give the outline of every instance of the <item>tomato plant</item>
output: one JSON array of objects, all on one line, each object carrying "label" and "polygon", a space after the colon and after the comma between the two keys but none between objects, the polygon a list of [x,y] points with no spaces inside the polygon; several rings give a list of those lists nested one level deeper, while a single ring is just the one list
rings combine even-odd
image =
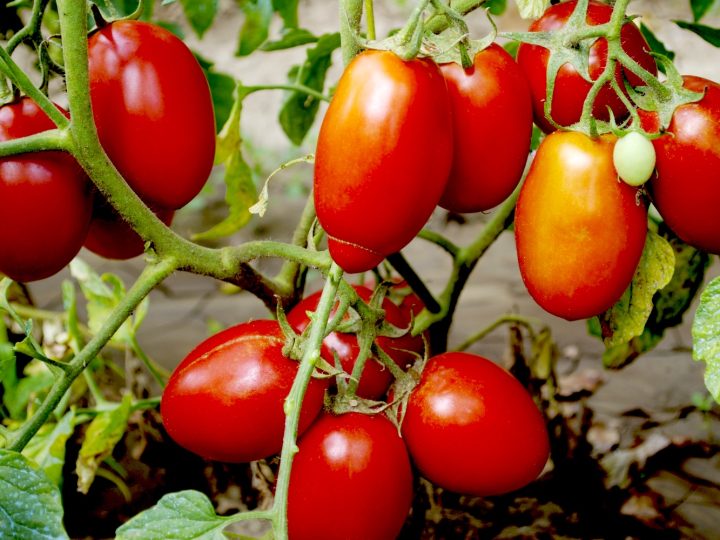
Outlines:
[{"label": "tomato plant", "polygon": [[[318,219],[328,235],[328,244],[332,257],[346,272],[353,273],[372,269],[387,256],[402,249],[425,224],[438,202],[447,183],[452,157],[452,134],[450,104],[443,78],[437,66],[427,59],[404,61],[391,52],[367,51],[357,56],[343,73],[320,129],[315,159],[314,196]],[[429,148],[428,152],[418,153],[418,147]]]},{"label": "tomato plant", "polygon": [[101,28],[90,36],[88,44],[90,94],[99,140],[113,163],[131,186],[145,202],[161,208],[174,209],[182,207],[197,195],[207,180],[214,160],[215,140],[215,126],[212,102],[207,81],[200,66],[187,46],[170,32],[158,26],[140,21],[117,21]]},{"label": "tomato plant", "polygon": [[473,66],[466,70],[456,63],[448,63],[440,66],[447,83],[453,110],[453,129],[454,151],[452,168],[449,181],[440,201],[440,206],[456,212],[477,212],[491,209],[507,198],[517,185],[522,175],[529,150],[532,127],[532,112],[530,92],[524,75],[512,58],[503,48],[495,43],[475,55]]},{"label": "tomato plant", "polygon": [[[282,355],[284,338],[277,323],[273,321],[258,320],[229,328],[214,336],[190,352],[174,371],[163,394],[161,409],[165,429],[177,443],[206,458],[231,462],[247,462],[267,457],[281,450],[284,424],[283,401],[290,390],[298,365]],[[304,400],[300,423],[300,431],[305,430],[321,409],[326,382],[317,379],[310,383]]]},{"label": "tomato plant", "polygon": [[[46,278],[60,271],[80,250],[89,224],[92,202],[92,194],[88,180],[81,168],[69,154],[54,151],[0,158],[0,212],[2,219],[0,230],[0,271],[17,281],[32,281]],[[9,141],[55,128],[49,117],[28,97],[0,107],[0,141]]]},{"label": "tomato plant", "polygon": [[518,261],[523,280],[533,298],[549,313],[571,320],[592,317],[611,307],[620,297],[631,282],[644,247],[647,228],[646,206],[635,188],[618,181],[612,158],[616,138],[609,135],[593,140],[582,134],[573,132],[558,132],[550,135],[541,143],[519,196],[515,219],[515,231]]},{"label": "tomato plant", "polygon": [[502,494],[522,487],[535,479],[542,470],[549,456],[549,443],[543,417],[524,388],[507,372],[489,360],[479,356],[466,353],[447,353],[430,358],[419,382],[409,397],[402,425],[402,433],[413,461],[423,475],[442,487],[460,493],[483,496]]},{"label": "tomato plant", "polygon": [[[563,63],[555,78],[551,116],[556,123],[562,126],[570,126],[580,119],[582,107],[592,85],[571,63]],[[533,98],[534,122],[547,133],[554,131],[555,127],[546,119],[544,108],[547,97],[547,72],[550,53],[543,46],[522,43],[518,49],[517,62],[527,76]],[[645,70],[657,75],[656,62],[650,54],[650,48],[637,27],[631,23],[622,25],[621,42],[623,50]],[[577,0],[570,0],[549,7],[541,17],[529,26],[532,32],[554,32],[564,27],[577,5]],[[593,115],[600,120],[609,120],[608,107],[618,121],[627,116],[628,110],[608,82],[600,91],[593,106]],[[590,78],[595,81],[604,69],[607,59],[607,42],[603,37],[592,44],[587,53],[587,67]],[[599,25],[610,21],[613,11],[610,5],[594,0],[590,0],[587,12],[587,22],[591,25]],[[618,66],[614,75],[618,84],[622,89],[624,76],[632,86],[639,86],[644,83],[637,75]]]},{"label": "tomato plant", "polygon": [[293,539],[391,540],[397,538],[411,505],[413,488],[412,477],[407,451],[396,429],[391,422],[379,415],[370,417],[362,414],[350,413],[339,416],[326,414],[320,417],[298,442],[299,450],[292,474],[288,505],[289,537]]}]

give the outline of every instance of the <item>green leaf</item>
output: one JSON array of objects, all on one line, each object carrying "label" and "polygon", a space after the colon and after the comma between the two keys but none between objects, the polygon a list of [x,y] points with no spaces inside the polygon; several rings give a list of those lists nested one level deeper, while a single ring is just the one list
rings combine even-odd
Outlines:
[{"label": "green leaf", "polygon": [[229,116],[233,105],[233,95],[236,84],[234,78],[228,75],[211,71],[207,71],[206,76],[211,92],[215,114],[216,130],[219,132]]},{"label": "green leaf", "polygon": [[716,47],[720,47],[720,28],[715,28],[700,24],[676,20],[675,23],[680,27],[694,33],[709,43]]},{"label": "green leaf", "polygon": [[520,16],[524,19],[534,19],[539,18],[548,6],[551,0],[515,0],[519,10]]},{"label": "green leaf", "polygon": [[232,522],[232,518],[217,516],[210,500],[202,493],[190,490],[168,494],[162,497],[157,505],[139,514],[116,530],[116,540],[165,540],[169,538],[176,540],[225,540],[222,530]]},{"label": "green leaf", "polygon": [[[666,48],[663,42],[659,40],[655,34],[644,23],[640,23],[640,31],[650,47],[652,52],[663,55],[672,61],[675,56],[674,52]],[[658,68],[664,73],[664,65],[662,62],[658,62]]]},{"label": "green leaf", "polygon": [[0,523],[0,538],[30,540],[68,539],[68,536],[63,527],[63,509],[59,490],[42,472],[33,467],[27,459],[19,453],[0,449]]},{"label": "green leaf", "polygon": [[[322,35],[315,46],[307,50],[305,63],[293,67],[289,73],[290,81],[319,91],[323,90],[327,72],[332,63],[332,52],[340,46],[340,37],[338,33]],[[300,145],[314,122],[320,103],[319,99],[302,92],[291,92],[287,96],[279,114],[279,121],[288,138],[296,145]]]},{"label": "green leaf", "polygon": [[25,418],[27,409],[31,401],[35,402],[39,401],[53,384],[55,377],[48,367],[39,361],[35,360],[26,366],[24,372],[26,376],[21,378],[13,387],[7,388],[3,396],[3,402],[10,414],[10,417],[17,420],[21,420]]},{"label": "green leaf", "polygon": [[239,37],[238,47],[236,51],[236,56],[247,56],[258,48],[267,38],[269,34],[269,28],[273,12],[272,0],[245,0],[242,6],[245,18]]},{"label": "green leaf", "polygon": [[298,8],[299,0],[272,0],[273,8],[282,17],[285,28],[296,28],[298,25]]},{"label": "green leaf", "polygon": [[630,285],[618,302],[609,310],[599,317],[603,333],[604,342],[608,348],[627,343],[633,338],[642,334],[653,307],[652,299],[656,292],[666,286],[671,280],[675,263],[674,253],[672,248],[666,240],[653,231],[648,231],[645,246],[637,269]]},{"label": "green leaf", "polygon": [[198,37],[202,37],[212,24],[217,12],[218,6],[218,0],[181,0],[183,10],[188,21]]},{"label": "green leaf", "polygon": [[112,410],[102,412],[95,417],[88,427],[76,464],[76,472],[78,476],[78,490],[83,493],[87,493],[95,477],[96,471],[104,459],[111,455],[114,448],[123,436],[127,428],[127,423],[131,412],[132,398],[131,394],[126,394],[119,406]]},{"label": "green leaf", "polygon": [[702,294],[692,327],[693,347],[693,356],[696,361],[702,361],[706,363],[704,380],[706,387],[716,402],[720,403],[720,276],[711,281]]},{"label": "green leaf", "polygon": [[281,50],[316,42],[318,41],[318,37],[313,34],[309,31],[301,28],[293,28],[285,31],[279,40],[273,41],[269,41],[263,44],[260,49],[267,52]]},{"label": "green leaf", "polygon": [[193,235],[193,240],[200,241],[214,240],[231,235],[246,225],[252,216],[248,209],[254,204],[257,197],[257,192],[250,167],[244,159],[242,151],[241,121],[243,101],[247,94],[242,87],[238,86],[236,99],[230,114],[218,137],[215,164],[223,163],[225,167],[225,174],[224,178],[226,189],[225,198],[229,211],[228,216],[222,221],[207,231]]},{"label": "green leaf", "polygon": [[694,20],[695,22],[699,22],[708,12],[715,2],[717,0],[690,0],[690,4],[692,9]]},{"label": "green leaf", "polygon": [[31,440],[22,452],[23,455],[38,464],[50,480],[59,487],[62,487],[62,472],[65,461],[66,447],[66,442],[74,431],[75,413],[71,409],[55,424],[45,424]]}]

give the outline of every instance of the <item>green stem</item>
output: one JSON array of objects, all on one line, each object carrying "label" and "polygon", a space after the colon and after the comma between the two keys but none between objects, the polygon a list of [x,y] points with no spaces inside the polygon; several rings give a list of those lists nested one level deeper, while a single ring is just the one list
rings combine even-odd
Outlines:
[{"label": "green stem", "polygon": [[418,235],[418,237],[435,244],[452,256],[455,257],[461,248],[439,233],[426,229],[422,229]]},{"label": "green stem", "polygon": [[[435,33],[439,33],[446,29],[451,25],[451,21],[445,13],[437,13],[426,19],[425,28],[431,32]],[[452,0],[450,3],[450,9],[462,15],[465,15],[481,7],[487,0]]]},{"label": "green stem", "polygon": [[146,266],[136,282],[128,291],[126,295],[109,316],[97,333],[74,359],[67,365],[68,369],[63,375],[55,381],[49,392],[36,412],[17,430],[12,433],[8,442],[7,448],[18,452],[23,449],[52,413],[74,381],[97,355],[138,305],[150,292],[154,288],[172,273],[177,268],[174,259],[165,259],[157,263]]},{"label": "green stem", "polygon": [[320,352],[329,316],[335,301],[335,296],[343,274],[342,269],[333,262],[327,280],[311,323],[311,327],[309,335],[297,373],[290,392],[285,401],[285,409],[286,419],[282,451],[279,471],[272,514],[273,528],[276,540],[287,540],[288,536],[287,517],[287,506],[291,472],[293,459],[298,450],[296,440],[302,401],[316,365],[320,358]]},{"label": "green stem", "polygon": [[363,0],[340,0],[340,25],[341,45],[343,62],[346,66],[361,50],[359,36],[360,32],[363,6]]},{"label": "green stem", "polygon": [[83,370],[83,375],[89,390],[95,402],[98,406],[102,406],[108,403],[103,394],[102,391],[92,375],[88,370]]},{"label": "green stem", "polygon": [[15,139],[4,141],[0,143],[0,158],[26,153],[45,151],[67,151],[71,146],[69,134],[66,129],[55,129]]},{"label": "green stem", "polygon": [[376,31],[374,13],[374,0],[365,0],[365,10],[366,20],[367,38],[372,41],[376,39]]},{"label": "green stem", "polygon": [[319,91],[308,86],[300,84],[268,84],[266,85],[262,85],[242,86],[241,90],[247,95],[257,92],[267,90],[282,90],[303,93],[323,101],[329,102],[331,98]]},{"label": "green stem", "polygon": [[29,38],[39,35],[39,31],[42,20],[43,13],[49,2],[49,0],[34,0],[31,16],[26,25],[10,38],[6,46],[7,55],[12,55],[15,49],[24,41]]},{"label": "green stem", "polygon": [[131,342],[131,346],[132,350],[141,361],[160,387],[160,388],[164,389],[166,384],[166,377],[155,363],[143,350],[133,334]]},{"label": "green stem", "polygon": [[467,349],[476,342],[481,340],[493,331],[504,324],[518,324],[526,327],[532,329],[532,320],[526,317],[515,315],[504,315],[483,329],[474,334],[454,349],[456,351],[463,351]]}]

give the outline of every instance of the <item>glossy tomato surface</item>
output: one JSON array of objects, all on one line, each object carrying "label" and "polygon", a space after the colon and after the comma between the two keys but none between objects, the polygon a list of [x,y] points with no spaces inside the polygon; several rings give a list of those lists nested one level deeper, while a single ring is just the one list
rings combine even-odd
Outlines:
[{"label": "glossy tomato surface", "polygon": [[[181,446],[208,459],[230,462],[247,462],[267,457],[281,450],[285,419],[283,403],[290,390],[299,365],[281,354],[284,340],[277,321],[258,320],[231,327],[213,336],[199,345],[177,366],[169,380],[162,397],[161,410],[164,426],[170,436]],[[314,378],[308,387],[300,417],[300,432],[304,431],[318,414],[322,406],[327,382]]]},{"label": "glossy tomato surface", "polygon": [[355,57],[342,75],[320,130],[315,160],[314,197],[318,218],[327,235],[331,256],[345,271],[351,273],[369,270],[381,262],[384,257],[398,251],[411,241],[425,224],[438,202],[447,182],[452,156],[452,133],[450,103],[444,80],[437,66],[426,58],[406,62],[388,51],[366,51]]},{"label": "glossy tomato surface", "polygon": [[539,305],[552,314],[571,320],[593,317],[611,307],[630,284],[644,247],[647,228],[647,209],[638,194],[638,190],[618,180],[613,161],[614,136],[607,135],[595,140],[577,132],[556,132],[545,138],[537,152],[519,196],[515,219],[516,244],[520,271],[527,289]]},{"label": "glossy tomato surface", "polygon": [[506,371],[489,360],[473,354],[455,352],[438,355],[429,360],[417,385],[410,396],[402,426],[403,437],[413,461],[422,474],[439,486],[458,493],[480,496],[497,495],[518,489],[533,481],[542,470],[549,456],[549,442],[543,418],[530,396],[516,379]]},{"label": "glossy tomato surface", "polygon": [[[96,254],[108,259],[125,260],[144,254],[145,244],[141,237],[114,210],[100,195],[96,195],[90,226],[83,246]],[[167,225],[171,224],[175,211],[160,208],[156,213],[161,220]]]},{"label": "glossy tomato surface", "polygon": [[[653,141],[656,152],[656,176],[652,177],[648,185],[653,202],[669,227],[688,244],[711,253],[720,254],[720,87],[717,82],[694,76],[685,76],[683,84],[687,88],[705,95],[701,101],[680,106],[674,112],[667,134]],[[644,114],[644,124],[648,121]]]},{"label": "glossy tomato surface", "polygon": [[[92,191],[90,182],[79,164],[67,153],[53,151],[18,155],[0,159],[0,271],[16,281],[31,281],[46,278],[60,271],[80,250],[88,228],[92,207]],[[57,127],[30,98],[23,98],[18,101],[0,107],[0,141],[8,141],[52,129]]]},{"label": "glossy tomato surface", "polygon": [[[587,96],[592,84],[584,79],[573,66],[568,63],[562,66],[557,75],[553,96],[551,116],[560,126],[569,126],[580,119],[584,101]],[[548,49],[541,46],[522,43],[518,50],[517,61],[527,77],[532,92],[535,123],[548,134],[556,129],[545,117],[544,109],[547,93],[547,63],[550,55]],[[636,25],[627,22],[621,29],[621,42],[624,51],[650,73],[657,74],[657,66],[650,52],[650,48]],[[549,7],[541,18],[532,23],[529,30],[535,32],[552,32],[564,27],[575,8],[577,0],[570,0]],[[608,106],[618,120],[625,118],[629,112],[608,82],[600,91],[594,104],[593,115],[596,119],[609,120]],[[601,37],[591,47],[589,52],[588,67],[590,78],[595,81],[604,70],[607,60],[607,41]],[[591,0],[588,7],[586,22],[592,26],[609,22],[612,14],[612,7],[602,2]],[[643,85],[642,79],[618,66],[615,77],[620,87],[624,89],[623,74],[633,86]]]},{"label": "glossy tomato surface", "polygon": [[523,72],[508,53],[499,45],[494,44],[475,55],[473,66],[466,70],[456,63],[444,64],[440,66],[447,83],[453,111],[454,145],[453,164],[449,180],[439,205],[454,212],[475,212],[489,210],[507,198],[517,185],[522,175],[530,148],[532,129],[532,103],[529,88]]},{"label": "glossy tomato surface", "polygon": [[182,207],[198,194],[208,178],[213,164],[215,147],[215,128],[213,107],[208,84],[200,65],[186,45],[167,30],[149,23],[128,20],[111,23],[92,34],[89,40],[89,60],[90,94],[100,142],[115,166],[144,201],[157,207],[176,209]]},{"label": "glossy tomato surface", "polygon": [[[366,361],[357,391],[358,396],[370,399],[380,399],[386,392],[393,380],[392,374],[378,359],[371,357]],[[333,351],[337,354],[343,369],[350,375],[360,350],[357,335],[350,333],[332,332],[323,340],[327,350],[324,355],[326,361],[334,365]],[[403,370],[413,363],[417,357],[411,352],[422,353],[422,338],[418,339],[411,336],[403,336],[399,338],[379,337],[375,341]],[[322,292],[317,292],[305,298],[287,314],[288,321],[296,332],[301,333],[309,324],[308,312],[315,312]],[[408,328],[410,324],[410,317],[404,313],[386,297],[382,304],[387,322],[403,329]],[[372,297],[372,290],[363,286],[354,286],[360,297],[367,302]]]},{"label": "glossy tomato surface", "polygon": [[324,414],[308,430],[299,441],[299,451],[293,464],[288,502],[288,526],[290,540],[394,540],[398,536],[411,505],[413,488],[412,474],[406,448],[392,423],[381,415],[367,416],[356,412],[337,416]]}]

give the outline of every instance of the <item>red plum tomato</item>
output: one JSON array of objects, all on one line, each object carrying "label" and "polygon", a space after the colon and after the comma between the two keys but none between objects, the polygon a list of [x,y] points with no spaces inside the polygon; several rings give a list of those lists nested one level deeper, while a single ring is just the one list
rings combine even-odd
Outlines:
[{"label": "red plum tomato", "polygon": [[[89,225],[93,201],[91,184],[80,166],[71,155],[56,150],[0,158],[0,214],[2,221],[0,232],[0,272],[17,281],[32,281],[46,278],[58,272],[74,258],[81,248]],[[42,132],[56,127],[47,115],[28,97],[0,107],[0,141],[8,141]]]},{"label": "red plum tomato", "polygon": [[202,70],[190,49],[169,31],[150,23],[128,20],[113,22],[94,32],[88,40],[90,95],[100,141],[111,160],[133,189],[145,202],[161,208],[176,209],[182,207],[198,194],[208,178],[213,164],[215,148],[215,127],[213,107],[209,86]]},{"label": "red plum tomato", "polygon": [[[568,126],[580,120],[583,105],[592,84],[584,79],[571,64],[566,63],[558,70],[552,101],[551,115],[555,122],[562,126]],[[529,80],[532,95],[535,122],[546,133],[554,132],[555,128],[546,118],[544,108],[547,97],[547,68],[550,55],[549,50],[541,46],[522,43],[518,50],[517,61]],[[650,48],[637,26],[628,21],[621,29],[621,42],[623,50],[646,70],[657,75],[657,66],[650,52]],[[570,0],[549,7],[541,17],[530,25],[530,32],[554,32],[565,26],[577,4],[577,0]],[[608,106],[618,121],[627,117],[628,111],[609,83],[601,88],[593,107],[593,117],[602,120],[609,120]],[[599,38],[590,48],[588,62],[589,75],[592,80],[596,80],[606,67],[608,46],[605,38]],[[602,2],[590,0],[586,18],[588,25],[600,25],[610,21],[613,7]],[[642,79],[619,66],[616,71],[615,76],[620,88],[624,88],[623,75],[634,86],[644,85]]]},{"label": "red plum tomato", "polygon": [[588,318],[599,314],[614,305],[630,284],[643,251],[647,229],[647,208],[637,189],[619,181],[613,162],[614,135],[606,135],[594,140],[578,132],[555,132],[542,141],[520,193],[516,209],[515,222],[516,246],[521,276],[532,297],[546,311],[569,320]]},{"label": "red plum tomato", "polygon": [[299,451],[295,458],[291,474],[288,502],[288,527],[290,540],[394,540],[398,536],[411,506],[413,491],[412,473],[406,448],[394,425],[382,415],[369,416],[357,413],[350,413],[339,416],[323,414],[298,441]]},{"label": "red plum tomato", "polygon": [[489,360],[473,354],[456,352],[442,354],[431,358],[426,365],[419,382],[410,395],[402,425],[402,435],[414,463],[424,476],[439,486],[458,493],[479,496],[497,495],[516,490],[531,482],[540,474],[549,456],[549,441],[543,417],[530,396],[519,382],[505,370]]},{"label": "red plum tomato", "polygon": [[[648,183],[650,194],[653,202],[668,226],[686,243],[711,253],[720,254],[720,84],[697,76],[684,76],[684,86],[688,89],[705,95],[700,101],[679,106],[674,113],[666,134],[653,141],[656,152],[656,174]],[[643,128],[657,132],[657,119],[654,114],[642,112]]]},{"label": "red plum tomato", "polygon": [[[371,357],[366,361],[357,391],[358,396],[369,399],[379,399],[385,394],[393,380],[392,374],[378,359]],[[332,332],[323,340],[327,349],[323,356],[327,362],[334,366],[333,350],[337,355],[343,368],[350,375],[360,350],[357,335],[350,333]],[[422,340],[418,343],[417,338],[406,335],[398,338],[378,337],[375,342],[403,369],[414,362],[416,358],[413,352],[422,354]],[[317,292],[305,298],[287,314],[288,321],[296,332],[301,333],[309,324],[308,312],[314,312],[317,308],[321,292]],[[385,321],[400,328],[409,328],[410,318],[387,298],[383,302],[382,307],[385,311]],[[372,290],[363,286],[354,286],[359,296],[365,301],[369,301],[372,295]]]},{"label": "red plum tomato", "polygon": [[437,66],[427,58],[404,61],[389,51],[365,51],[354,58],[343,74],[321,125],[315,158],[314,197],[319,222],[327,233],[331,257],[348,273],[366,271],[376,266],[388,255],[398,251],[411,241],[425,224],[436,206],[446,186],[452,160],[452,132],[450,103],[444,80]]},{"label": "red plum tomato", "polygon": [[455,213],[488,211],[507,198],[520,181],[530,148],[532,129],[532,109],[530,91],[523,72],[508,53],[496,43],[476,54],[473,65],[465,71],[458,63],[442,64],[440,68],[446,80],[453,110],[454,154],[450,178],[439,205]]},{"label": "red plum tomato", "polygon": [[[163,423],[169,435],[181,446],[205,458],[227,462],[249,462],[270,456],[281,451],[285,419],[283,403],[290,390],[299,364],[282,355],[284,338],[278,322],[268,320],[258,320],[237,325],[218,333],[196,347],[176,368],[170,378],[162,397],[161,408]],[[312,379],[306,393],[300,416],[300,433],[306,429],[318,414],[322,407],[327,381]]]}]

